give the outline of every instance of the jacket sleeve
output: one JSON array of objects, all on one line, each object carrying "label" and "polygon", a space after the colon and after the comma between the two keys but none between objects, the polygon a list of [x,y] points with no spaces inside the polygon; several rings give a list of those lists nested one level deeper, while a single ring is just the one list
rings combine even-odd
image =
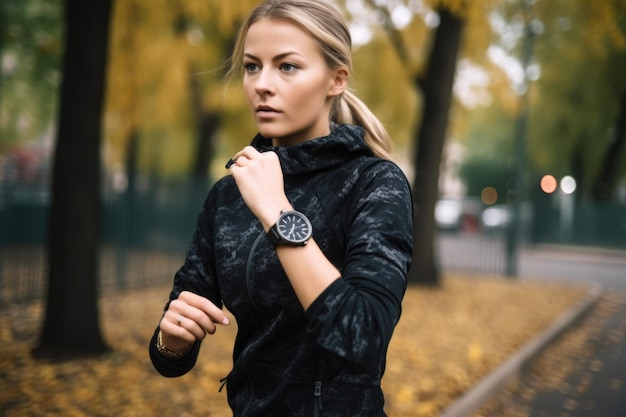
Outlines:
[{"label": "jacket sleeve", "polygon": [[316,338],[318,344],[356,366],[369,366],[384,359],[393,331],[401,313],[401,304],[406,288],[406,279],[411,260],[413,247],[412,230],[412,199],[409,185],[402,171],[394,163],[386,162],[376,164],[364,172],[347,201],[348,211],[347,215],[348,233],[346,243],[346,261],[342,271],[342,277],[329,286],[313,303],[306,312],[309,332]]},{"label": "jacket sleeve", "polygon": [[178,359],[171,359],[160,354],[156,348],[157,338],[159,329],[157,328],[151,338],[149,352],[150,358],[156,370],[162,375],[166,377],[177,377],[186,373],[195,366],[201,343],[198,341],[194,342],[194,345],[190,351],[184,356]]},{"label": "jacket sleeve", "polygon": [[[164,311],[168,309],[170,302],[178,297],[182,291],[190,291],[207,298],[221,309],[222,303],[215,277],[215,265],[213,258],[212,222],[214,217],[215,205],[213,196],[216,192],[217,183],[204,203],[198,216],[197,225],[183,265],[175,274],[173,286],[169,296],[169,300],[165,306]],[[150,340],[149,351],[151,360],[156,370],[161,374],[168,377],[176,377],[185,374],[195,366],[201,343],[196,341],[193,348],[187,355],[178,359],[171,359],[160,354],[156,348],[156,339],[158,332],[158,327]]]}]

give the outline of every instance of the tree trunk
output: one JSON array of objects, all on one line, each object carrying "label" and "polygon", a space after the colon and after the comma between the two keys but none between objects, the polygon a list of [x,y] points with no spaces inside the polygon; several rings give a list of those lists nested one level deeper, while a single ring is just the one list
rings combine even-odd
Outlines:
[{"label": "tree trunk", "polygon": [[428,285],[439,285],[440,279],[434,248],[435,229],[434,212],[438,194],[439,172],[452,98],[452,92],[463,21],[446,10],[439,10],[440,22],[436,32],[427,67],[423,76],[415,80],[416,85],[421,89],[424,103],[420,126],[416,136],[416,154],[414,158],[415,174],[413,186],[414,206],[414,239],[413,263],[409,276],[410,282]]},{"label": "tree trunk", "polygon": [[86,355],[95,355],[105,352],[108,348],[101,335],[98,311],[98,269],[100,222],[100,138],[111,0],[65,0],[66,37],[59,123],[53,169],[52,198],[48,228],[48,262],[49,266],[47,307],[39,346],[32,351],[35,356],[60,359]]},{"label": "tree trunk", "polygon": [[621,95],[620,105],[613,139],[610,143],[606,150],[600,170],[593,186],[592,196],[594,201],[599,202],[605,202],[610,200],[614,197],[616,184],[617,184],[621,168],[620,163],[624,147],[626,143],[626,90]]},{"label": "tree trunk", "polygon": [[192,177],[195,183],[206,185],[208,177],[210,163],[213,157],[214,147],[213,143],[214,135],[219,125],[220,118],[219,113],[205,110],[202,103],[202,90],[199,82],[194,74],[190,74],[190,88],[197,138],[197,144],[192,174]]},{"label": "tree trunk", "polygon": [[[213,154],[213,138],[214,134],[217,130],[220,120],[218,112],[206,111],[203,104],[203,98],[202,89],[197,77],[193,62],[189,65],[192,69],[189,75],[189,84],[191,99],[191,104],[194,117],[194,124],[196,128],[196,147],[191,175],[194,185],[200,188],[206,188],[208,180],[208,173]],[[173,4],[175,8],[175,17],[173,25],[173,29],[176,34],[184,39],[189,27],[189,18],[185,13],[180,0]]]}]

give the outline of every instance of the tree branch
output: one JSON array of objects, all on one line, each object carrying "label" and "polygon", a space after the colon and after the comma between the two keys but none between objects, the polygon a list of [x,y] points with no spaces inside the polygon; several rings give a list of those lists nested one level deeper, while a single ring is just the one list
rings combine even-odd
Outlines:
[{"label": "tree branch", "polygon": [[393,26],[390,14],[388,9],[384,7],[376,5],[375,0],[365,0],[368,5],[374,10],[382,13],[385,17],[383,26],[388,35],[395,50],[400,60],[405,64],[405,68],[410,68],[410,61],[406,46],[400,32]]}]

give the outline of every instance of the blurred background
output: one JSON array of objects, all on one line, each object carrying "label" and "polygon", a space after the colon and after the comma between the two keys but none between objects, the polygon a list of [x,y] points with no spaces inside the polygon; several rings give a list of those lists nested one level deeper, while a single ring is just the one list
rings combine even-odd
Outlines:
[{"label": "blurred background", "polygon": [[[348,19],[354,42],[354,89],[379,117],[394,138],[398,161],[412,183],[421,209],[416,231],[419,250],[413,282],[437,283],[442,271],[458,271],[510,277],[547,274],[545,265],[529,271],[522,255],[558,250],[612,253],[616,263],[611,275],[623,270],[622,257],[626,242],[626,2],[622,0],[448,0],[334,0]],[[111,3],[106,58],[101,137],[92,142],[99,148],[100,202],[99,266],[96,279],[100,288],[124,288],[167,283],[182,261],[200,207],[212,182],[227,174],[223,164],[256,134],[238,80],[226,85],[224,77],[239,20],[259,1],[185,0],[125,0]],[[47,273],[46,243],[56,144],[64,138],[58,134],[64,55],[68,40],[66,4],[59,0],[8,0],[0,4],[0,305],[44,297]],[[75,171],[74,176],[85,175],[70,165],[56,168]]]}]

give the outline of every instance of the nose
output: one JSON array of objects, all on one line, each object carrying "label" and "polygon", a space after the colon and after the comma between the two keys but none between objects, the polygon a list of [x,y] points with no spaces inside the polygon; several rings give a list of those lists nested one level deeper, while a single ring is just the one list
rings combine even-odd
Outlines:
[{"label": "nose", "polygon": [[275,92],[274,84],[270,70],[264,68],[256,75],[254,83],[254,88],[257,94],[261,95],[272,94]]}]

